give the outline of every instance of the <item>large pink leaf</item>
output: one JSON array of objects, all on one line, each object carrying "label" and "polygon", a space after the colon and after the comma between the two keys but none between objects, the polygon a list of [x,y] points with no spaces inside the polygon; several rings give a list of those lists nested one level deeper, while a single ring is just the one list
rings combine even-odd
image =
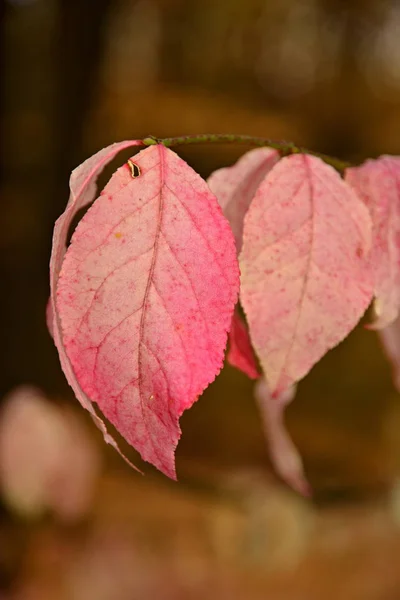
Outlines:
[{"label": "large pink leaf", "polygon": [[373,242],[370,260],[374,278],[374,291],[375,297],[374,308],[377,319],[372,327],[379,329],[384,328],[395,320],[399,314],[400,302],[400,157],[383,156],[375,160],[368,160],[362,166],[347,169],[345,177],[348,182],[361,197],[370,211],[373,224]]},{"label": "large pink leaf", "polygon": [[284,411],[286,407],[294,398],[296,391],[296,387],[292,386],[276,397],[272,397],[264,377],[255,384],[254,393],[260,412],[265,432],[270,449],[271,459],[274,466],[277,472],[282,478],[286,482],[294,489],[303,495],[310,495],[310,490],[309,485],[305,478],[302,461],[300,455],[289,436],[284,423]]},{"label": "large pink leaf", "polygon": [[245,153],[233,166],[220,169],[212,173],[208,179],[208,185],[216,196],[233,230],[238,251],[240,251],[242,244],[243,221],[244,217],[260,183],[279,158],[278,152],[270,148],[258,148]]},{"label": "large pink leaf", "polygon": [[68,382],[71,386],[83,407],[88,410],[97,426],[102,431],[105,441],[113,446],[120,452],[117,444],[113,437],[109,434],[103,421],[95,412],[91,402],[82,389],[75,376],[64,346],[60,325],[59,316],[56,309],[56,290],[61,266],[67,249],[66,245],[69,228],[74,217],[79,210],[94,200],[96,189],[97,178],[105,166],[122,150],[129,147],[144,145],[141,141],[135,140],[117,143],[103,149],[88,159],[73,171],[70,180],[70,197],[66,209],[56,222],[53,235],[53,242],[50,266],[50,288],[51,292],[50,301],[47,307],[46,313],[49,329],[59,353],[61,365]]},{"label": "large pink leaf", "polygon": [[252,347],[247,327],[236,310],[233,315],[231,327],[228,338],[229,342],[229,349],[227,355],[227,362],[232,366],[240,370],[252,379],[257,379],[260,375]]},{"label": "large pink leaf", "polygon": [[216,199],[202,179],[172,151],[159,144],[143,150],[133,159],[142,174],[134,179],[126,164],[116,172],[100,196],[79,223],[64,260],[57,290],[57,308],[61,319],[64,344],[75,376],[84,393],[96,403],[124,437],[140,452],[143,459],[152,463],[169,476],[175,477],[174,453],[180,434],[178,419],[183,411],[189,408],[221,369],[226,341],[239,286],[238,268],[233,235]]},{"label": "large pink leaf", "polygon": [[353,191],[334,170],[318,158],[306,155],[293,155],[283,159],[274,167],[261,184],[245,218],[243,244],[240,262],[242,277],[241,300],[247,316],[252,341],[265,373],[269,388],[275,397],[304,376],[323,355],[342,340],[357,323],[369,304],[372,294],[372,285],[365,258],[370,246],[371,226],[368,210]]}]

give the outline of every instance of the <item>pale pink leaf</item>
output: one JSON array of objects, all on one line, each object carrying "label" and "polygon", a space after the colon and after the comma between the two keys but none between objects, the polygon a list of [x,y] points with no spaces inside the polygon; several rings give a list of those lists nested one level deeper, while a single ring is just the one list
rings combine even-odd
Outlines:
[{"label": "pale pink leaf", "polygon": [[70,411],[62,409],[48,400],[41,391],[33,387],[21,386],[12,391],[4,401],[0,417],[0,482],[5,499],[12,508],[26,516],[37,516],[50,508],[60,517],[68,520],[78,518],[85,514],[91,503],[94,486],[99,470],[99,459],[97,451],[82,425]]},{"label": "pale pink leaf", "polygon": [[258,148],[245,153],[233,166],[220,169],[212,173],[208,179],[208,184],[211,190],[216,196],[224,213],[231,225],[234,234],[238,252],[240,251],[242,244],[243,221],[246,213],[259,185],[265,176],[279,159],[279,155],[277,151],[271,148]]},{"label": "pale pink leaf", "polygon": [[[67,248],[67,238],[70,226],[73,219],[78,211],[93,201],[95,196],[97,178],[108,163],[113,160],[118,153],[128,147],[144,145],[140,140],[119,142],[103,149],[88,159],[72,172],[70,180],[70,197],[66,209],[56,222],[54,229],[52,251],[50,263],[50,303],[47,307],[46,316],[49,330],[53,338],[59,354],[61,366],[68,382],[82,405],[91,415],[98,428],[102,431],[105,441],[110,444],[123,456],[116,441],[107,431],[105,423],[96,413],[91,402],[85,394],[75,376],[64,346],[60,325],[59,316],[56,309],[56,290],[61,267]],[[53,319],[52,325],[49,319]]]},{"label": "pale pink leaf", "polygon": [[[237,251],[240,251],[242,244],[243,223],[245,215],[258,187],[262,180],[279,158],[278,152],[270,148],[258,148],[245,153],[233,166],[219,169],[211,174],[207,181],[210,188],[216,196],[223,211],[230,223],[235,237]],[[241,319],[237,311],[235,311],[229,335],[229,349],[227,355],[227,362],[242,371],[250,378],[255,379],[260,375],[256,363],[247,328]]]},{"label": "pale pink leaf", "polygon": [[382,329],[394,321],[399,314],[400,302],[400,157],[383,156],[375,160],[369,160],[360,166],[351,168],[346,170],[345,178],[365,203],[371,214],[373,226],[373,241],[370,259],[374,280],[374,310],[377,318],[372,327],[376,329]]},{"label": "pale pink leaf", "polygon": [[152,463],[169,476],[175,477],[174,451],[180,435],[179,416],[188,409],[221,369],[239,283],[238,268],[233,235],[216,199],[202,179],[175,153],[161,145],[154,145],[141,152],[133,159],[142,174],[134,179],[127,164],[120,168],[78,225],[64,260],[57,290],[57,309],[61,319],[64,344],[75,376],[85,394],[98,404],[104,414],[140,453],[143,459]]},{"label": "pale pink leaf", "polygon": [[302,461],[298,451],[287,433],[284,422],[284,409],[294,398],[297,388],[293,386],[287,389],[280,395],[274,398],[272,397],[264,377],[255,384],[254,393],[260,412],[267,440],[269,445],[271,458],[273,464],[277,472],[284,481],[294,489],[303,495],[307,496],[310,495],[310,490],[309,485],[305,478]]},{"label": "pale pink leaf", "polygon": [[292,155],[281,160],[269,173],[261,184],[245,218],[243,244],[240,262],[242,276],[241,287],[241,299],[247,318],[251,339],[264,371],[269,388],[274,397],[302,378],[323,355],[347,336],[357,323],[370,303],[372,295],[372,284],[365,258],[370,248],[371,222],[368,210],[349,185],[343,181],[335,170],[316,157],[305,155]]},{"label": "pale pink leaf", "polygon": [[247,327],[236,310],[233,315],[231,327],[228,338],[229,344],[229,348],[227,354],[227,362],[232,366],[240,370],[252,379],[257,379],[260,375],[252,347]]}]

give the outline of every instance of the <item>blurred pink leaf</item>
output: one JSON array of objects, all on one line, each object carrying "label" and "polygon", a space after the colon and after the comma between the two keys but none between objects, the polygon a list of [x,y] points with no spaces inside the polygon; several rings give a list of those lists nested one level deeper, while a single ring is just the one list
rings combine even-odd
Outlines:
[{"label": "blurred pink leaf", "polygon": [[[78,211],[93,201],[95,196],[97,178],[107,164],[114,159],[119,152],[128,147],[144,145],[141,141],[135,140],[117,143],[103,149],[85,161],[72,172],[70,180],[70,197],[66,209],[56,222],[53,234],[53,243],[50,264],[50,282],[51,296],[46,315],[49,329],[58,351],[62,368],[67,380],[81,404],[91,415],[98,428],[102,431],[105,441],[110,444],[127,460],[121,452],[116,441],[107,431],[105,423],[96,413],[91,402],[82,389],[74,374],[70,361],[66,353],[62,336],[59,317],[56,308],[56,293],[59,275],[67,248],[67,235],[72,221]],[[54,319],[51,325],[50,319]]]},{"label": "blurred pink leaf", "polygon": [[272,395],[277,397],[308,373],[312,366],[331,348],[343,340],[357,323],[368,306],[372,296],[372,284],[366,261],[371,241],[371,220],[367,209],[348,184],[343,181],[335,170],[316,157],[305,155],[292,155],[279,161],[262,182],[245,218],[242,253],[240,257],[241,279],[241,301],[247,317],[252,342],[260,360]]},{"label": "blurred pink leaf", "polygon": [[175,153],[161,145],[153,145],[141,152],[133,159],[141,175],[133,178],[128,164],[118,169],[100,196],[79,223],[65,257],[57,287],[57,313],[61,320],[63,343],[73,371],[74,386],[97,404],[126,440],[140,452],[141,456],[170,477],[176,478],[174,452],[180,436],[179,418],[213,380],[222,367],[227,337],[238,292],[239,278],[233,235],[216,199],[202,179]]},{"label": "blurred pink leaf", "polygon": [[400,302],[400,157],[382,156],[375,160],[369,160],[360,166],[352,168],[346,170],[345,178],[365,203],[371,214],[373,226],[373,241],[370,259],[372,272],[374,277],[374,291],[375,297],[374,308],[377,319],[372,327],[380,330],[394,321],[399,314]]},{"label": "blurred pink leaf", "polygon": [[82,425],[71,412],[62,409],[50,403],[39,390],[27,386],[15,389],[6,399],[0,415],[0,480],[5,499],[17,511],[28,516],[39,515],[48,508],[54,510],[61,518],[68,519],[78,518],[86,512],[91,502],[93,487],[99,471],[99,458],[95,448]]},{"label": "blurred pink leaf", "polygon": [[111,528],[103,527],[98,529],[87,539],[67,568],[65,588],[69,591],[68,597],[77,600],[176,600],[180,597],[176,577],[171,571],[167,569],[165,557],[161,560],[151,552],[147,552],[142,541],[134,538],[119,530],[115,523]]},{"label": "blurred pink leaf", "polygon": [[392,375],[395,388],[400,392],[400,316],[394,322],[377,332],[382,344],[387,357],[392,366]]},{"label": "blurred pink leaf", "polygon": [[296,387],[294,386],[287,389],[281,395],[273,398],[270,393],[266,382],[263,377],[255,385],[254,391],[256,400],[258,404],[270,450],[271,460],[277,472],[286,483],[301,494],[305,496],[310,496],[310,490],[309,485],[305,478],[302,461],[299,453],[289,436],[286,430],[284,422],[284,409],[294,398],[296,391]]},{"label": "blurred pink leaf", "polygon": [[238,252],[240,251],[242,244],[243,221],[246,213],[259,185],[265,176],[279,159],[279,155],[276,150],[269,148],[258,148],[245,153],[233,166],[217,170],[211,174],[207,181],[211,190],[216,196],[224,213],[231,225],[234,234]]},{"label": "blurred pink leaf", "polygon": [[260,375],[254,354],[251,344],[247,327],[236,310],[233,315],[231,327],[228,338],[229,344],[229,348],[227,354],[227,360],[230,365],[240,370],[252,379],[257,379]]}]

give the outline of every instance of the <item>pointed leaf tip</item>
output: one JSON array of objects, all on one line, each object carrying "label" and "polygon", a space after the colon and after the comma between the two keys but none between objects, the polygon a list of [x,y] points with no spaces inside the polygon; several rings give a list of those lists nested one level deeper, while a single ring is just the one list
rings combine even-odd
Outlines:
[{"label": "pointed leaf tip", "polygon": [[270,450],[272,464],[275,468],[278,474],[289,486],[302,495],[307,497],[311,496],[311,489],[305,477],[302,460],[298,451],[290,437],[286,429],[284,421],[284,412],[285,408],[294,398],[296,391],[296,386],[289,388],[280,395],[272,396],[269,391],[268,386],[264,378],[262,378],[255,384],[254,393],[260,412],[266,436]]}]

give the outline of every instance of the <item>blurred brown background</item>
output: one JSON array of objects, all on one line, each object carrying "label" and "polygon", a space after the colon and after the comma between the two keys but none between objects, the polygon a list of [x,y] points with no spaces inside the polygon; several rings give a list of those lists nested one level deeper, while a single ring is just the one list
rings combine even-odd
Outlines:
[{"label": "blurred brown background", "polygon": [[[22,383],[35,383],[51,397],[75,407],[84,420],[63,377],[44,317],[48,293],[48,267],[53,223],[67,202],[69,172],[89,155],[113,141],[154,135],[160,137],[194,133],[240,133],[292,140],[301,145],[355,162],[383,153],[400,154],[400,3],[396,0],[5,0],[1,3],[2,79],[1,109],[0,364],[0,396]],[[288,427],[303,456],[314,493],[313,501],[302,501],[273,478],[249,380],[228,368],[182,420],[183,437],[177,452],[178,485],[171,485],[145,465],[146,479],[128,470],[94,435],[106,460],[90,514],[69,527],[47,518],[28,524],[3,504],[0,523],[0,591],[6,598],[119,599],[176,598],[372,599],[393,600],[400,598],[397,480],[400,455],[400,404],[375,335],[360,328],[320,363],[300,386],[299,394],[287,414]],[[238,158],[244,147],[204,146],[181,149],[180,154],[204,176]]]}]

